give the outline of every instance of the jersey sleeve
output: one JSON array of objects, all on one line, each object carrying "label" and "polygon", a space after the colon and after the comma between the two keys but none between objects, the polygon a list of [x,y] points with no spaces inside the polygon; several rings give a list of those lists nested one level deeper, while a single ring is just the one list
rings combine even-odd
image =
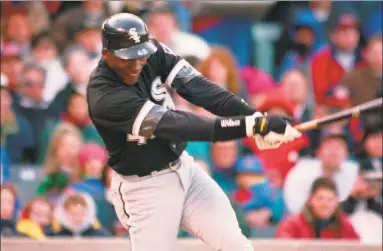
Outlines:
[{"label": "jersey sleeve", "polygon": [[257,111],[249,106],[244,100],[204,78],[202,74],[199,72],[184,59],[181,57],[175,54],[165,45],[157,41],[158,50],[160,58],[160,64],[163,66],[161,74],[162,80],[165,85],[177,92],[181,96],[191,103],[204,108],[215,115],[222,116],[228,116],[251,115]]},{"label": "jersey sleeve", "polygon": [[142,136],[148,138],[152,137],[161,118],[166,111],[166,108],[162,107],[131,92],[125,89],[122,89],[108,94],[100,100],[92,112],[92,117],[95,123],[101,126],[110,128],[127,134],[131,134],[135,136]]},{"label": "jersey sleeve", "polygon": [[[163,83],[174,90],[176,90],[179,85],[175,80],[180,78],[178,77],[184,73],[190,74],[190,69],[194,69],[187,61],[180,56],[176,54],[167,46],[161,42],[155,41],[158,49],[157,52],[159,56],[160,73],[162,82]],[[197,75],[201,74],[194,70],[194,72]]]}]

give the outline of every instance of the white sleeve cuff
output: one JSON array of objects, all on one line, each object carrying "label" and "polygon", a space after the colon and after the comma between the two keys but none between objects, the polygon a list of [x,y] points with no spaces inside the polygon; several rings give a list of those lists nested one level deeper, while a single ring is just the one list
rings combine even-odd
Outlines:
[{"label": "white sleeve cuff", "polygon": [[167,78],[165,82],[166,85],[170,87],[174,79],[179,72],[184,66],[188,64],[188,63],[185,59],[181,59],[172,69]]},{"label": "white sleeve cuff", "polygon": [[132,135],[137,136],[139,136],[139,132],[143,121],[150,111],[155,105],[156,104],[148,100],[142,107],[135,120],[133,124],[132,133]]},{"label": "white sleeve cuff", "polygon": [[247,137],[255,136],[254,135],[254,130],[255,120],[255,116],[253,115],[251,116],[246,116],[245,119],[246,129],[246,133]]},{"label": "white sleeve cuff", "polygon": [[254,136],[254,132],[255,120],[257,117],[263,117],[263,114],[259,112],[257,112],[250,116],[246,116],[245,118],[246,128],[246,134],[249,138],[250,137]]}]

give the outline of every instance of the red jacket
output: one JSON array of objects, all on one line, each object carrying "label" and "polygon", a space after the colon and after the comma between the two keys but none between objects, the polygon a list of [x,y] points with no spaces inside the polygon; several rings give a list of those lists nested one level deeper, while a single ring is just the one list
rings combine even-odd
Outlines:
[{"label": "red jacket", "polygon": [[304,134],[299,138],[294,140],[294,141],[282,144],[279,148],[275,149],[259,150],[254,141],[250,138],[246,138],[242,140],[243,144],[250,148],[257,157],[263,162],[265,170],[270,169],[275,169],[279,170],[283,182],[291,168],[295,165],[299,155],[300,150],[308,146],[309,142],[308,136]]},{"label": "red jacket", "polygon": [[[276,238],[299,239],[315,239],[315,235],[313,223],[313,217],[306,208],[303,212],[297,215],[291,215],[278,224],[276,232]],[[326,228],[321,231],[320,235],[320,239],[350,239],[359,240],[359,236],[356,232],[348,219],[347,215],[339,211],[336,215],[336,220],[332,223]]]},{"label": "red jacket", "polygon": [[[345,76],[346,72],[342,67],[335,59],[333,55],[333,51],[330,47],[326,47],[314,54],[311,62],[310,67],[311,78],[316,101],[319,104],[339,107],[341,108],[350,106],[350,101],[348,97],[339,97],[343,94],[336,95],[343,91],[341,90],[337,90],[335,87],[339,85],[344,76]],[[358,68],[364,64],[358,55],[356,59],[355,68]]]}]

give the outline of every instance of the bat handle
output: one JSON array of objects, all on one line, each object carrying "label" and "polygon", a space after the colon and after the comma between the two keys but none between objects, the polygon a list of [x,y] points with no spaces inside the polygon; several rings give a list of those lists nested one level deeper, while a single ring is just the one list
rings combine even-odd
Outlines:
[{"label": "bat handle", "polygon": [[302,132],[315,129],[318,127],[318,121],[319,120],[315,119],[313,120],[299,124],[293,127],[296,129],[301,132]]}]

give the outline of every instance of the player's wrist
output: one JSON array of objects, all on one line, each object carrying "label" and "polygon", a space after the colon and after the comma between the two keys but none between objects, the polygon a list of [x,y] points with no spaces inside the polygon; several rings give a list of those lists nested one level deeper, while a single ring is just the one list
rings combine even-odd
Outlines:
[{"label": "player's wrist", "polygon": [[259,130],[262,119],[263,118],[264,118],[263,114],[259,112],[257,112],[253,114],[253,115],[245,117],[246,129],[246,133],[247,137],[251,137],[255,135],[253,134],[260,133]]},{"label": "player's wrist", "polygon": [[255,133],[254,129],[256,124],[256,119],[264,118],[263,114],[259,112],[255,112],[254,114],[247,116],[229,117],[221,118],[217,118],[216,121],[213,136],[213,141],[218,141],[233,140],[248,137],[252,137]]},{"label": "player's wrist", "polygon": [[244,138],[247,136],[246,127],[246,119],[245,115],[240,117],[232,117],[218,118],[216,119],[214,131],[213,136],[213,141],[219,141],[234,140],[242,138]]}]

